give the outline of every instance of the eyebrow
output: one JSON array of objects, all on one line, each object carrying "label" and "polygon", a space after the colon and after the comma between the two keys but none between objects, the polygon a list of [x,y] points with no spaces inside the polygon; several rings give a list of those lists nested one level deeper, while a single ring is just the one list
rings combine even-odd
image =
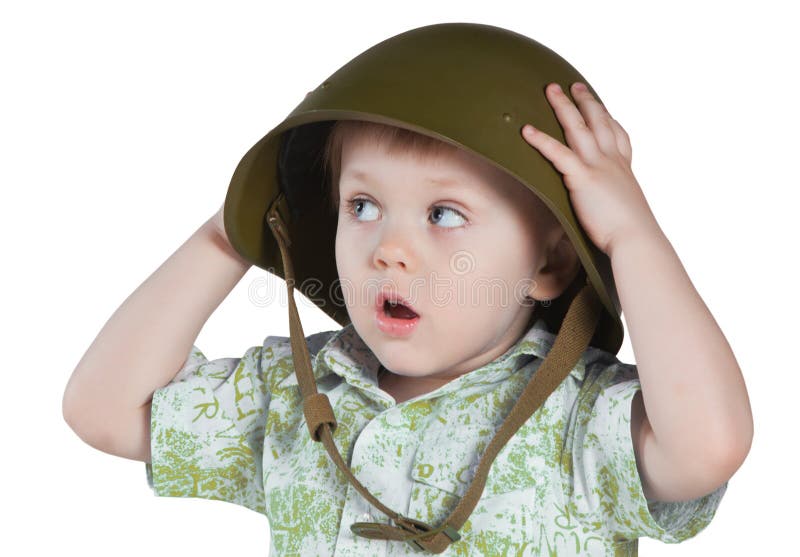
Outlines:
[{"label": "eyebrow", "polygon": [[[364,183],[369,183],[373,181],[373,178],[366,172],[358,170],[353,170],[345,173],[341,178],[351,178]],[[428,177],[426,181],[432,183],[443,186],[451,186],[460,183],[457,179],[449,177]]]}]

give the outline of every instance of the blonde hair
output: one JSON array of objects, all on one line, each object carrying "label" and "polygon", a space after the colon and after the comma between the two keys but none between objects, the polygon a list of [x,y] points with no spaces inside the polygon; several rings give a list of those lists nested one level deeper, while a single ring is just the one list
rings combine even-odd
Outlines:
[{"label": "blonde hair", "polygon": [[338,120],[332,126],[323,149],[323,161],[327,182],[326,192],[329,196],[328,205],[334,212],[338,212],[339,198],[339,190],[338,186],[341,173],[341,159],[343,146],[346,141],[370,140],[385,147],[388,153],[393,154],[411,155],[421,159],[445,153],[453,153],[458,151],[458,147],[426,135],[404,128],[373,122],[357,120]]}]

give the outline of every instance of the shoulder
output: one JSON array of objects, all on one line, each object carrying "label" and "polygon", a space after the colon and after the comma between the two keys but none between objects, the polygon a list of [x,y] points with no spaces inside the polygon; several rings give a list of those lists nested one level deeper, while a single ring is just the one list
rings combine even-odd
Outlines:
[{"label": "shoulder", "polygon": [[581,363],[585,370],[583,385],[584,388],[596,390],[634,381],[638,381],[639,376],[636,365],[623,362],[615,355],[604,350],[589,346],[581,357]]},{"label": "shoulder", "polygon": [[[272,359],[290,357],[292,353],[291,337],[271,335],[265,338],[262,347],[264,355]],[[304,340],[312,357],[316,355],[339,331],[335,330],[329,330],[316,333],[306,336]]]},{"label": "shoulder", "polygon": [[[271,335],[266,337],[261,348],[262,367],[270,378],[271,386],[276,386],[294,372],[292,353],[291,337]],[[305,341],[312,361],[319,352],[339,331],[331,330],[312,334],[305,337]]]},{"label": "shoulder", "polygon": [[677,502],[656,501],[649,480],[657,468],[648,462],[657,459],[652,450],[655,443],[643,402],[641,384],[637,366],[623,362],[607,352],[596,351],[587,366],[586,376],[580,385],[574,405],[570,408],[561,458],[565,504],[584,525],[611,529],[608,533],[616,539],[632,540],[644,535],[668,543],[676,543],[694,535],[710,521],[726,486],[701,497]]},{"label": "shoulder", "polygon": [[[583,442],[595,446],[612,441],[617,443],[630,436],[631,420],[639,420],[636,425],[641,423],[641,415],[632,409],[638,409],[636,395],[641,392],[641,385],[636,365],[622,362],[614,355],[602,350],[591,348],[582,356],[584,360],[583,375],[575,388],[573,405],[569,410],[571,425],[570,432],[581,437],[585,436]],[[638,404],[642,404],[639,396]]]}]

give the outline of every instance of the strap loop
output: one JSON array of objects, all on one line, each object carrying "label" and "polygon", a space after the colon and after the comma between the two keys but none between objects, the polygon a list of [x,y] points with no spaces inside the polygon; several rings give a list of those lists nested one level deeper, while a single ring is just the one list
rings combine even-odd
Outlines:
[{"label": "strap loop", "polygon": [[309,431],[313,440],[319,442],[321,441],[319,428],[324,424],[328,424],[333,432],[336,428],[337,422],[328,397],[323,393],[315,393],[304,398],[304,412]]}]

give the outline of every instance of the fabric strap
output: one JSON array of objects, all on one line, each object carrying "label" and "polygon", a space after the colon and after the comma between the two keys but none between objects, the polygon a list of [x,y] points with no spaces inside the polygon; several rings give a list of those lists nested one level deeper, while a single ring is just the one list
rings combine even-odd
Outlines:
[{"label": "fabric strap", "polygon": [[484,452],[473,479],[465,493],[449,516],[437,527],[402,515],[385,506],[358,481],[342,458],[333,440],[333,433],[337,423],[327,395],[318,392],[305,337],[293,296],[295,278],[288,251],[291,244],[285,220],[278,209],[283,197],[281,192],[267,211],[267,221],[280,248],[288,294],[290,331],[293,363],[304,404],[304,414],[312,440],[322,443],[333,461],[362,496],[391,519],[394,525],[365,522],[357,522],[351,525],[351,532],[365,538],[405,541],[417,549],[433,553],[443,553],[451,543],[460,539],[459,529],[466,521],[477,504],[484,489],[490,468],[500,450],[566,377],[574,367],[589,344],[600,316],[602,305],[588,280],[571,302],[551,349]]}]

